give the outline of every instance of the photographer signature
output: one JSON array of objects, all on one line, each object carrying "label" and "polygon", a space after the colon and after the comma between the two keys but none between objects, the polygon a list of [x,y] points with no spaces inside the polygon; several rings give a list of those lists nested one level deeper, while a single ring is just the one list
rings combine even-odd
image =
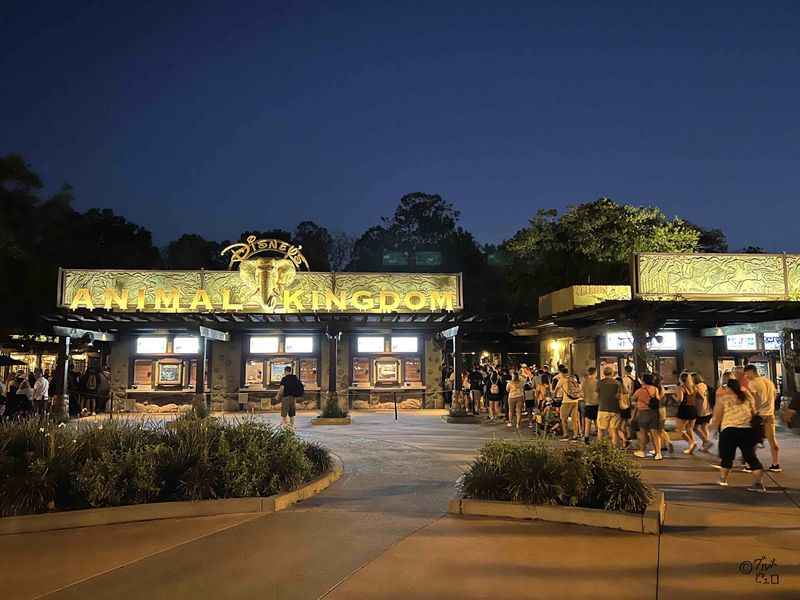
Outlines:
[{"label": "photographer signature", "polygon": [[780,584],[780,576],[777,571],[778,565],[774,557],[769,559],[765,555],[752,560],[746,560],[739,563],[738,568],[739,573],[745,575],[753,575],[756,583],[765,584]]}]

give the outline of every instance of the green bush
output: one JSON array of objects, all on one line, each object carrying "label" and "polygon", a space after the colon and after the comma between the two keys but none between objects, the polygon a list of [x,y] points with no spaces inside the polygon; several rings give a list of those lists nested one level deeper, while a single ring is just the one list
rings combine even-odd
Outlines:
[{"label": "green bush", "polygon": [[41,423],[36,419],[0,424],[0,514],[7,516],[90,507],[115,506],[148,502],[270,495],[295,488],[330,469],[332,462],[328,450],[317,443],[303,441],[291,431],[252,421],[225,421],[191,415],[168,423],[116,420],[99,424],[72,424],[67,426]]},{"label": "green bush", "polygon": [[652,491],[642,480],[634,465],[621,451],[613,449],[605,442],[586,447],[559,449],[539,439],[527,442],[493,441],[486,444],[481,450],[478,457],[469,467],[460,481],[459,487],[463,497],[490,500],[501,500],[532,504],[555,504],[588,507],[616,511],[643,513],[652,496]]}]

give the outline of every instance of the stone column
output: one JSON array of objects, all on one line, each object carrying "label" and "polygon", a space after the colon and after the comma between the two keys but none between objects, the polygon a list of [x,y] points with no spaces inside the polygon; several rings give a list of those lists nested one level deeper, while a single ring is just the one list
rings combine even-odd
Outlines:
[{"label": "stone column", "polygon": [[239,407],[238,402],[238,392],[241,382],[242,336],[235,336],[228,342],[215,341],[210,342],[211,360],[211,378],[210,382],[212,410],[236,411]]},{"label": "stone column", "polygon": [[350,400],[348,394],[349,390],[351,369],[350,350],[351,337],[343,333],[338,343],[336,361],[336,390],[339,396],[339,405],[344,409],[349,410]]},{"label": "stone column", "polygon": [[117,412],[128,411],[134,410],[134,401],[127,398],[127,392],[129,377],[129,371],[130,347],[131,341],[129,336],[125,335],[120,335],[116,341],[112,342],[109,357],[109,366],[111,374],[110,389],[110,398],[113,402],[113,410]]},{"label": "stone column", "polygon": [[431,335],[427,335],[424,342],[425,354],[425,388],[426,394],[423,400],[423,408],[444,408],[444,401],[442,383],[442,367],[443,353],[441,343]]}]

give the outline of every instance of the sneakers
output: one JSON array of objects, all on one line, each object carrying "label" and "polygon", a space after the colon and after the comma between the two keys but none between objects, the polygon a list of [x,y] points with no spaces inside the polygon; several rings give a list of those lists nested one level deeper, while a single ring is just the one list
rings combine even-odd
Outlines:
[{"label": "sneakers", "polygon": [[726,479],[720,478],[718,481],[718,485],[725,487],[726,487],[729,485]]},{"label": "sneakers", "polygon": [[653,457],[653,460],[658,461],[663,460],[663,456],[660,452]]},{"label": "sneakers", "polygon": [[782,469],[779,464],[773,464],[767,469],[771,472],[775,472],[778,473],[782,472]]},{"label": "sneakers", "polygon": [[748,473],[752,473],[752,469],[747,465],[745,465],[741,468],[741,472]]},{"label": "sneakers", "polygon": [[647,454],[644,452],[640,450],[637,450],[633,453],[635,457],[642,458],[647,458]]},{"label": "sneakers", "polygon": [[507,421],[506,426],[510,428],[512,427],[512,423],[511,422],[508,422]]},{"label": "sneakers", "polygon": [[761,483],[759,484],[755,484],[747,488],[747,491],[758,493],[766,493],[767,491],[766,487],[762,484]]},{"label": "sneakers", "polygon": [[571,438],[568,436],[564,436],[560,438],[560,441],[570,441]]},{"label": "sneakers", "polygon": [[697,446],[693,445],[688,448],[684,450],[683,451],[684,454],[689,455],[693,454],[694,451],[696,447]]},{"label": "sneakers", "polygon": [[702,452],[706,452],[706,454],[713,445],[713,442],[709,441],[707,441],[702,444]]}]

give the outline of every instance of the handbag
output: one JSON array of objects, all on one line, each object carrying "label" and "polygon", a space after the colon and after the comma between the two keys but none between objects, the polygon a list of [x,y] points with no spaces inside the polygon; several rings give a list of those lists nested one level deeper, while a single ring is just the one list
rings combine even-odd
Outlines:
[{"label": "handbag", "polygon": [[750,425],[753,431],[753,435],[754,445],[762,443],[764,439],[763,421],[763,417],[754,411],[751,411],[751,415]]}]

